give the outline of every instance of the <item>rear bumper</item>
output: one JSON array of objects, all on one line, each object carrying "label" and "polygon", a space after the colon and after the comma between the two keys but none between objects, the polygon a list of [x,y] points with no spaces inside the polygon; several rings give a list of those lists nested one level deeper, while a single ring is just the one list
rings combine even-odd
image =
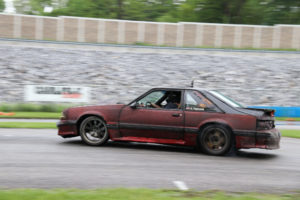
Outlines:
[{"label": "rear bumper", "polygon": [[280,143],[281,135],[278,129],[273,128],[275,129],[256,131],[243,131],[237,130],[239,131],[234,131],[236,142],[236,148],[240,149],[241,148],[252,148],[273,149],[279,149],[280,147]]},{"label": "rear bumper", "polygon": [[62,136],[63,138],[72,137],[78,136],[76,122],[75,120],[62,120],[57,123],[58,131],[58,135]]}]

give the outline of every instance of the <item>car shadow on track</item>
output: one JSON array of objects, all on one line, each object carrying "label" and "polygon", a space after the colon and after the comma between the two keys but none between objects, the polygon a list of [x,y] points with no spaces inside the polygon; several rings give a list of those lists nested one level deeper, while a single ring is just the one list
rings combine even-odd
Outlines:
[{"label": "car shadow on track", "polygon": [[195,148],[191,147],[180,146],[170,145],[157,144],[149,143],[126,142],[118,142],[108,141],[105,145],[101,146],[89,146],[85,144],[80,140],[66,140],[61,143],[61,144],[68,145],[84,146],[88,148],[115,148],[143,150],[159,151],[174,152],[181,152],[186,153],[184,152],[193,153],[198,153]]},{"label": "car shadow on track", "polygon": [[[85,144],[80,140],[66,140],[61,143],[61,144],[74,146],[81,146],[87,148],[101,148],[128,149],[141,150],[158,151],[171,152],[182,153],[197,154],[203,156],[210,156],[212,155],[207,155],[198,151],[196,148],[192,147],[181,146],[169,145],[158,144],[148,143],[126,142],[116,142],[110,141],[106,144],[105,145],[100,147],[98,146],[89,146]],[[260,152],[252,152],[240,150],[236,151],[235,150],[231,150],[228,154],[225,155],[225,157],[232,157],[241,158],[256,159],[260,160],[273,159],[277,157],[277,155],[268,153]]]},{"label": "car shadow on track", "polygon": [[[278,157],[278,155],[274,154],[267,153],[261,152],[250,152],[240,150],[235,153],[236,155],[234,156],[239,157],[240,157],[252,159],[255,159],[260,160],[258,159],[264,160],[269,159],[273,159]],[[264,150],[267,151],[269,150]]]},{"label": "car shadow on track", "polygon": [[110,142],[104,146],[120,148],[132,149],[136,149],[156,151],[174,152],[191,153],[199,153],[194,149],[196,148],[183,146],[170,145],[156,144],[150,143],[146,143],[128,142]]}]

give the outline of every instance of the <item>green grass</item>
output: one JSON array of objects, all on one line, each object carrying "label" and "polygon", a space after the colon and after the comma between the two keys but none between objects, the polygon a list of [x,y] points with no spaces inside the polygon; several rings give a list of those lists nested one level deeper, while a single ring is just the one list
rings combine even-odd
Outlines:
[{"label": "green grass", "polygon": [[[179,48],[188,48],[211,49],[218,49],[235,50],[254,50],[271,51],[300,51],[300,49],[291,48],[285,49],[287,48],[250,48],[252,47],[245,48],[229,47],[223,46],[225,47],[221,47],[205,46],[184,46],[180,47],[176,47]],[[157,45],[146,43],[141,42],[137,42],[133,44],[138,46],[142,46],[165,47],[174,47],[176,46],[164,45]]]},{"label": "green grass", "polygon": [[45,190],[37,189],[24,189],[4,190],[0,190],[0,200],[15,200],[19,199],[26,200],[84,200],[224,200],[228,199],[237,200],[257,200],[261,199],[266,200],[292,200],[300,198],[300,193],[298,192],[287,194],[271,194],[249,193],[228,193],[221,191],[204,191],[200,192],[194,191],[186,191],[186,192],[175,190],[164,190],[142,189],[125,189],[122,188],[118,189],[106,189],[90,190],[68,189]]},{"label": "green grass", "polygon": [[298,117],[294,118],[288,117],[276,117],[276,119],[275,117],[276,121],[300,121],[300,118]]},{"label": "green grass", "polygon": [[50,104],[42,104],[24,103],[1,103],[0,106],[0,112],[61,112],[65,109],[72,106],[78,105],[80,104],[54,104],[56,103]]},{"label": "green grass", "polygon": [[283,137],[300,138],[300,130],[280,130],[281,133]]},{"label": "green grass", "polygon": [[4,115],[0,115],[0,118],[14,118],[31,119],[59,119],[61,115],[61,113],[49,112],[12,112],[16,114],[9,116]]},{"label": "green grass", "polygon": [[0,122],[0,128],[26,128],[43,129],[55,129],[56,127],[56,123],[48,122]]}]

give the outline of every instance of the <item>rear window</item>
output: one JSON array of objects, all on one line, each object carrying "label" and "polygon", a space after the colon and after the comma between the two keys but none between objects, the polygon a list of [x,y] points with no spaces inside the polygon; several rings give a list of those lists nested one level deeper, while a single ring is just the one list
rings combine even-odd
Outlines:
[{"label": "rear window", "polygon": [[216,108],[214,104],[208,99],[199,92],[197,91],[186,91],[185,96],[185,101],[186,99],[185,105],[185,109],[188,110],[193,110],[200,111],[209,110],[213,111],[217,109]]},{"label": "rear window", "polygon": [[228,104],[233,107],[238,108],[242,108],[245,106],[243,106],[239,103],[226,96],[221,93],[217,91],[209,91],[209,92],[220,100]]}]

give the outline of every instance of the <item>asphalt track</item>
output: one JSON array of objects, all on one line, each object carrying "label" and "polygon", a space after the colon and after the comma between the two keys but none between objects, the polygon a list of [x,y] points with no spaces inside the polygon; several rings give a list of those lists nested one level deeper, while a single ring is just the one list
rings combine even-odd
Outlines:
[{"label": "asphalt track", "polygon": [[261,150],[253,149],[240,151],[237,155],[222,157],[209,156],[198,153],[194,149],[170,146],[132,143],[116,143],[110,142],[102,147],[93,147],[84,145],[79,138],[65,139],[57,136],[57,130],[51,129],[0,129],[0,188],[4,189],[9,188],[96,188],[119,187],[129,187],[164,188],[175,189],[174,181],[182,181],[190,188],[199,190],[218,189],[229,191],[287,192],[300,190],[300,139],[282,138],[281,149],[277,150]]}]

